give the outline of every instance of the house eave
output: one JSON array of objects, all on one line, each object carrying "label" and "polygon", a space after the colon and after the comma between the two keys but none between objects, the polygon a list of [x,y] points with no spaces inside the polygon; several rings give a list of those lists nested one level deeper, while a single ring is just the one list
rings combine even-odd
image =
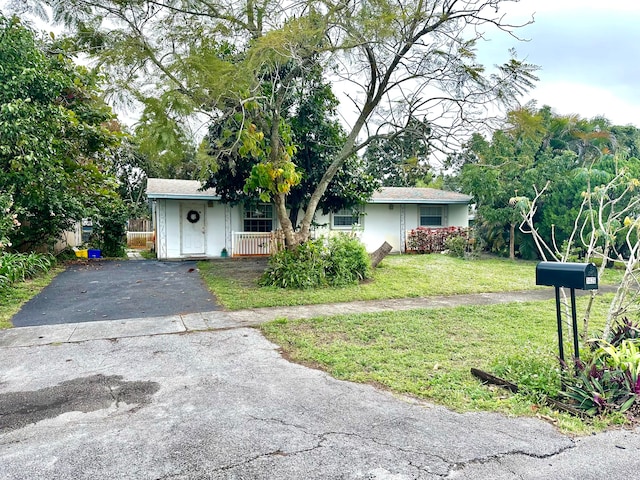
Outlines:
[{"label": "house eave", "polygon": [[205,195],[181,194],[171,194],[160,193],[156,194],[146,194],[149,200],[163,199],[180,200],[221,200],[220,196]]},{"label": "house eave", "polygon": [[448,200],[426,199],[371,199],[365,203],[376,204],[433,204],[437,205],[460,204],[464,204],[466,205],[470,203],[470,200]]}]

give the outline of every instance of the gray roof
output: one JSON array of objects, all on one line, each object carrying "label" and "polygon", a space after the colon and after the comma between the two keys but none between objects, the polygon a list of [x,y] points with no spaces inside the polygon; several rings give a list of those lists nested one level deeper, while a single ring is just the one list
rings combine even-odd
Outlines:
[{"label": "gray roof", "polygon": [[209,200],[214,199],[221,199],[216,193],[214,189],[201,190],[202,184],[196,180],[182,180],[170,179],[148,178],[147,183],[147,195],[149,199],[205,199]]},{"label": "gray roof", "polygon": [[[375,192],[368,203],[387,203],[444,204],[468,204],[473,197],[459,193],[429,188],[403,187],[383,187]],[[147,182],[147,196],[151,199],[198,199],[217,200],[221,198],[213,189],[201,190],[201,182],[194,180],[184,180],[149,178]]]},{"label": "gray roof", "polygon": [[374,193],[368,203],[404,203],[427,204],[469,204],[473,197],[460,193],[430,188],[404,187],[383,187]]}]

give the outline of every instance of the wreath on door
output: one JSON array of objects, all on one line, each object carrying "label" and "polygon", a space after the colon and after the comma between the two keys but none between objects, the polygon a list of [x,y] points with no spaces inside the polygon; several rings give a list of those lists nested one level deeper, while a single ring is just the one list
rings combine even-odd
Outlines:
[{"label": "wreath on door", "polygon": [[199,221],[200,217],[199,211],[191,210],[187,213],[187,220],[191,223],[196,223]]}]

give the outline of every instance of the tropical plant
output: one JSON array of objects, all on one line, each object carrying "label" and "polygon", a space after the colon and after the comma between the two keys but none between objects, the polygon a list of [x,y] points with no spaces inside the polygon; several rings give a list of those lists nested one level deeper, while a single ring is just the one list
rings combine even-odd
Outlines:
[{"label": "tropical plant", "polygon": [[293,249],[284,249],[278,252],[271,257],[267,268],[261,278],[260,284],[264,286],[273,286],[283,288],[295,288],[302,289],[322,287],[327,285],[326,274],[326,247],[322,238],[314,241],[308,241],[299,245]]},{"label": "tropical plant", "polygon": [[636,321],[634,321],[626,317],[617,320],[612,327],[609,342],[614,346],[618,346],[625,340],[629,340],[640,341],[640,324]]},{"label": "tropical plant", "polygon": [[56,258],[49,254],[29,253],[30,254],[0,252],[0,290],[8,287],[17,282],[24,281],[37,275],[48,271],[56,264]]},{"label": "tropical plant", "polygon": [[359,239],[353,235],[340,233],[331,237],[328,243],[328,254],[326,268],[326,276],[329,283],[333,286],[345,286],[355,284],[370,277],[371,275],[371,263],[365,247]]},{"label": "tropical plant", "polygon": [[284,249],[271,257],[267,268],[260,280],[260,284],[264,286],[274,286],[282,288],[294,288],[303,289],[330,286],[340,287],[356,283],[370,277],[371,270],[369,257],[363,244],[354,236],[347,234],[339,234],[327,240],[323,238],[305,242],[293,249]]},{"label": "tropical plant", "polygon": [[574,402],[577,408],[583,410],[589,415],[608,413],[617,411],[623,413],[630,409],[636,402],[640,393],[640,350],[636,341],[630,340],[622,340],[619,345],[615,346],[603,340],[595,340],[597,346],[589,363],[576,362],[576,375],[567,374],[565,380],[566,390],[563,395]]}]

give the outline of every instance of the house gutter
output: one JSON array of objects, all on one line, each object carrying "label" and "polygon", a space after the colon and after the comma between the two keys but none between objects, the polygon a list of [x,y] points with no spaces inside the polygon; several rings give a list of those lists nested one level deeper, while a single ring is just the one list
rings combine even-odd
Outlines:
[{"label": "house gutter", "polygon": [[151,194],[147,193],[147,197],[149,200],[162,199],[185,200],[221,200],[220,196],[207,195],[181,194]]},{"label": "house gutter", "polygon": [[468,200],[458,200],[436,199],[393,199],[371,199],[364,203],[375,204],[435,204],[439,205],[448,204],[470,204],[471,198]]}]

